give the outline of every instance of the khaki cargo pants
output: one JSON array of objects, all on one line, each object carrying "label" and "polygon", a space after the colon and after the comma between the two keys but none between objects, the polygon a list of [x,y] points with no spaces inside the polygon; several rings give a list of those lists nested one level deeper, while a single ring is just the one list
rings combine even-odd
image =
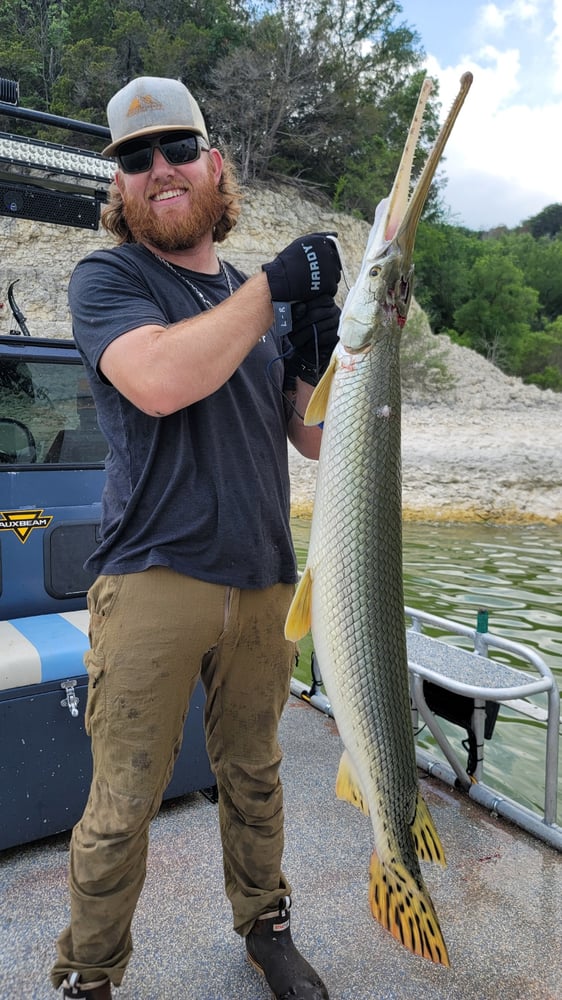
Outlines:
[{"label": "khaki cargo pants", "polygon": [[58,940],[58,957],[51,976],[55,987],[72,971],[81,971],[83,983],[108,977],[119,986],[132,951],[131,922],[145,878],[149,824],[157,813],[178,752],[190,698],[200,675],[207,696],[205,718],[208,753],[217,781],[226,891],[232,905],[235,931],[245,936],[259,914],[276,907],[279,898],[291,889],[280,868],[283,845],[283,800],[279,774],[281,754],[277,736],[278,723],[288,696],[295,647],[284,639],[283,626],[294,587],[282,584],[263,590],[243,591],[194,580],[160,566],[138,574],[99,577],[89,593],[91,650],[85,656],[90,681],[85,723],[93,744],[94,774],[85,813],[72,833],[70,860],[71,923]]}]

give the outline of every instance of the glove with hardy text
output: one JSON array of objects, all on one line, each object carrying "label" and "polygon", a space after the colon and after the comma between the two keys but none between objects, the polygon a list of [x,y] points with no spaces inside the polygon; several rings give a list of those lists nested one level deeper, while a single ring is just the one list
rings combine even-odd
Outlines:
[{"label": "glove with hardy text", "polygon": [[341,262],[334,238],[337,233],[318,233],[300,237],[279,253],[272,262],[262,265],[262,269],[266,274],[273,303],[306,302],[321,295],[335,296],[341,275]]},{"label": "glove with hardy text", "polygon": [[326,369],[338,339],[338,326],[341,311],[331,296],[323,295],[307,303],[296,303],[292,305],[292,331],[287,335],[293,351],[285,360],[285,378],[286,382],[298,377],[312,385],[316,385]]}]

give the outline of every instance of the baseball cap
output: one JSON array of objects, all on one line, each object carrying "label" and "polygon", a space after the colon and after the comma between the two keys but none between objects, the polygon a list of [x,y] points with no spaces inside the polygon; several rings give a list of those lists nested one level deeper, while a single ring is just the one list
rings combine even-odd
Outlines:
[{"label": "baseball cap", "polygon": [[201,136],[210,144],[203,116],[197,103],[187,87],[179,80],[156,77],[140,77],[131,81],[111,98],[107,106],[107,115],[112,141],[103,151],[104,156],[113,156],[119,145],[126,140],[163,131],[190,131]]}]

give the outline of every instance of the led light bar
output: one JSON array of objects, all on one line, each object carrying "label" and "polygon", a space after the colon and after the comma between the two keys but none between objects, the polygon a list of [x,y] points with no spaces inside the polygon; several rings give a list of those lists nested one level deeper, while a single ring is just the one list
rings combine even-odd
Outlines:
[{"label": "led light bar", "polygon": [[87,180],[110,184],[116,170],[113,162],[97,153],[78,149],[60,144],[46,142],[41,140],[19,137],[0,132],[0,161],[29,168],[42,170],[57,174],[63,174]]}]

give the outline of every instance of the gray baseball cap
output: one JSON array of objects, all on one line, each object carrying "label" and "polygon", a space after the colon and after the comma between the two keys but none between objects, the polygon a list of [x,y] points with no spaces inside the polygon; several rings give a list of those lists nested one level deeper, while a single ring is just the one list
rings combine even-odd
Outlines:
[{"label": "gray baseball cap", "polygon": [[121,143],[132,138],[164,131],[190,131],[201,136],[209,143],[208,135],[202,113],[196,101],[185,85],[178,80],[156,77],[139,77],[130,82],[113,96],[107,106],[107,116],[113,142],[102,151],[104,156],[113,156]]}]

